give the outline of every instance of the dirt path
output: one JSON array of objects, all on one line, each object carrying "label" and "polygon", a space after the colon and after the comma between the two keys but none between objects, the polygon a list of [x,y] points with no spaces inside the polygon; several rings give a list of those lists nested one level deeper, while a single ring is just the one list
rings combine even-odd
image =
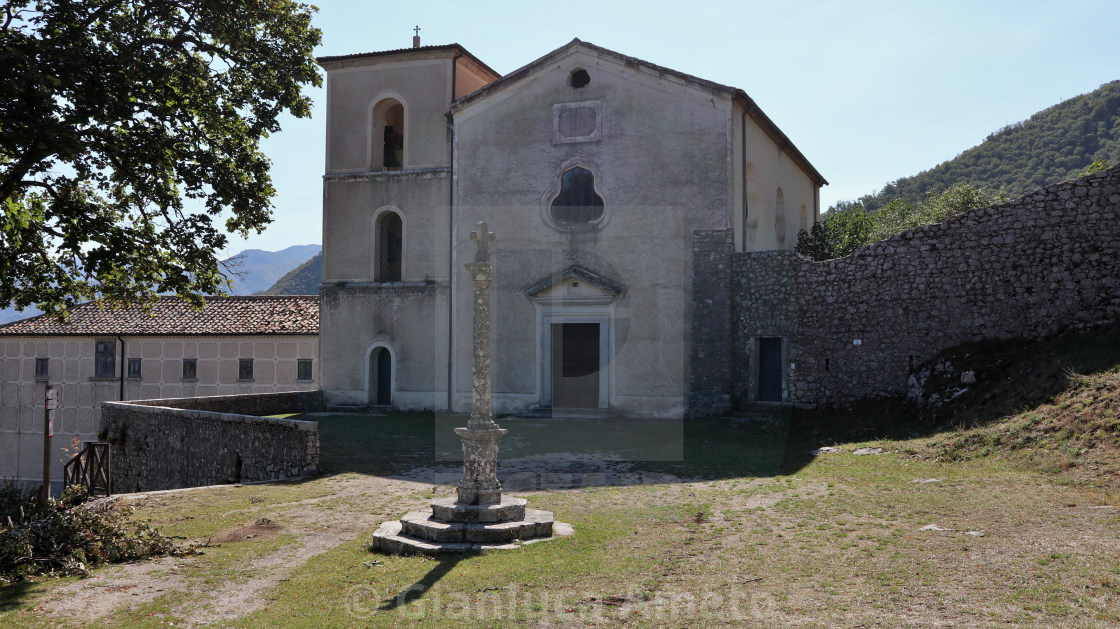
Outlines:
[{"label": "dirt path", "polygon": [[[270,514],[273,522],[242,526],[211,539],[212,543],[233,542],[251,538],[263,540],[282,532],[295,536],[295,542],[253,560],[241,570],[250,577],[229,581],[216,591],[189,575],[199,563],[198,557],[165,558],[116,566],[97,571],[94,576],[53,590],[35,610],[53,617],[87,621],[99,619],[116,611],[149,603],[172,592],[186,593],[188,600],[172,610],[175,615],[190,619],[191,625],[207,625],[216,621],[247,615],[263,607],[266,602],[262,594],[277,586],[295,569],[309,560],[369,531],[400,509],[397,505],[414,499],[416,493],[433,489],[429,482],[366,476],[349,475],[331,480],[337,485],[330,495],[286,504]],[[142,501],[163,492],[121,497],[127,501]],[[315,506],[329,499],[334,508],[324,510]],[[345,500],[369,495],[371,500]]]},{"label": "dirt path", "polygon": [[[255,558],[237,571],[245,576],[226,581],[216,590],[193,575],[203,564],[199,557],[165,558],[110,567],[97,571],[93,577],[53,589],[35,610],[46,615],[78,621],[95,621],[117,611],[140,606],[174,593],[185,598],[170,611],[175,617],[188,618],[192,626],[203,626],[253,613],[267,605],[265,594],[282,583],[294,570],[311,559],[375,529],[381,522],[424,507],[428,500],[416,497],[433,491],[446,493],[462,473],[453,466],[414,469],[396,478],[356,475],[328,477],[313,482],[331,482],[330,494],[284,504],[269,511],[268,523],[245,523],[206,539],[186,540],[190,543],[231,543],[255,539],[260,542],[284,533],[294,537],[294,542]],[[506,490],[528,492],[555,489],[568,489],[582,486],[653,484],[667,486],[658,494],[680,491],[675,476],[633,474],[625,464],[583,465],[585,461],[525,460],[503,461],[503,475],[508,478]],[[205,488],[120,496],[121,500],[141,505],[148,499],[167,499],[169,495],[186,491],[206,491]]]}]

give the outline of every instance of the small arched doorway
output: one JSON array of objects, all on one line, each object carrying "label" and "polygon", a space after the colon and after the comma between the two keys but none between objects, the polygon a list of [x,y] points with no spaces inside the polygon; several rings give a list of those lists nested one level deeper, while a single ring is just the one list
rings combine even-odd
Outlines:
[{"label": "small arched doorway", "polygon": [[386,347],[376,347],[370,352],[368,370],[369,377],[368,388],[368,403],[372,406],[392,406],[392,355]]}]

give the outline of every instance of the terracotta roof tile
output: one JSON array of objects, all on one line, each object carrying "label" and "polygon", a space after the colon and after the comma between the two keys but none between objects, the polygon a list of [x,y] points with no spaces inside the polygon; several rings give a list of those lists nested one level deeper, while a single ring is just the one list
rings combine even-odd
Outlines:
[{"label": "terracotta roof tile", "polygon": [[292,335],[316,335],[319,330],[319,296],[230,296],[226,297],[207,297],[205,306],[198,311],[177,297],[161,297],[148,314],[140,308],[112,309],[88,302],[71,309],[69,321],[65,325],[43,315],[28,318],[0,326],[0,336],[119,335],[252,335],[269,334]]}]

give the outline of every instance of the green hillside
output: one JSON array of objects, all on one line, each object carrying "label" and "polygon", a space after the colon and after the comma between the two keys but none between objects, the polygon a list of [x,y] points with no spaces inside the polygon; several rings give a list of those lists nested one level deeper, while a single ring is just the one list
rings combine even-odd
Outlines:
[{"label": "green hillside", "polygon": [[924,200],[928,194],[942,192],[954,184],[966,182],[993,192],[1003,189],[1011,197],[1029,193],[1041,187],[1076,177],[1095,160],[1103,160],[1112,165],[1120,164],[1120,80],[1101,85],[1097,90],[1065,101],[1035,114],[1028,120],[1007,126],[989,135],[984,142],[947,161],[917,175],[888,183],[883,189],[860,199],[867,210],[872,211],[897,198],[918,202]]},{"label": "green hillside", "polygon": [[233,295],[246,295],[261,294],[291,270],[321,250],[321,246],[316,244],[290,246],[279,251],[268,251],[256,249],[247,249],[224,261],[235,272],[231,277],[232,285],[229,292]]},{"label": "green hillside", "polygon": [[275,284],[266,290],[259,293],[265,295],[318,295],[322,276],[322,253],[320,252],[313,257],[281,277]]}]

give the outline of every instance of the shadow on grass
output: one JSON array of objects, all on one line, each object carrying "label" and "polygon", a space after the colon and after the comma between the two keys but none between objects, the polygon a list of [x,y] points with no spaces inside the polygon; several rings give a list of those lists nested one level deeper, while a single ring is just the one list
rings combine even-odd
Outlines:
[{"label": "shadow on grass", "polygon": [[[511,490],[545,489],[544,475],[564,473],[581,485],[668,482],[667,476],[683,479],[711,479],[770,476],[796,473],[814,460],[811,452],[818,447],[857,441],[917,438],[987,423],[1048,401],[1067,388],[1076,375],[1120,368],[1120,325],[1111,325],[1081,334],[1066,334],[1042,341],[1017,340],[964,345],[944,352],[939,359],[952,363],[958,388],[961,371],[975,371],[978,381],[964,394],[935,413],[923,412],[899,399],[866,401],[846,410],[792,411],[777,419],[756,421],[723,417],[672,421],[655,420],[530,418],[512,417],[497,419],[510,432],[500,445],[499,478],[535,470],[539,480],[506,487]],[[466,425],[467,415],[428,413],[391,413],[384,416],[312,413],[302,418],[318,421],[321,439],[320,465],[325,471],[394,476],[425,468],[440,468],[444,483],[461,463],[460,443],[452,428]]]},{"label": "shadow on grass", "polygon": [[[779,420],[754,422],[720,417],[682,421],[649,420],[528,418],[510,417],[497,419],[510,432],[501,443],[499,477],[527,469],[577,476],[582,484],[628,484],[641,481],[649,475],[715,479],[746,476],[769,476],[788,473],[786,463],[790,429],[788,416]],[[320,467],[330,473],[352,472],[382,476],[407,474],[421,468],[437,468],[452,471],[461,466],[461,445],[452,428],[465,425],[468,416],[425,413],[392,413],[383,416],[315,413],[300,418],[318,421],[321,442]]]},{"label": "shadow on grass", "polygon": [[384,599],[379,607],[379,611],[391,611],[403,606],[412,601],[419,599],[455,567],[462,561],[474,555],[470,553],[448,555],[440,559],[421,579],[405,588],[393,598]]},{"label": "shadow on grass", "polygon": [[18,582],[0,586],[0,613],[4,613],[17,611],[22,605],[27,596],[32,592],[30,591],[34,584]]},{"label": "shadow on grass", "polygon": [[[902,440],[928,437],[987,425],[1052,402],[1071,387],[1081,375],[1120,370],[1120,323],[1080,333],[1066,333],[1042,341],[1022,340],[971,343],[948,349],[917,371],[928,368],[931,374],[924,389],[926,395],[966,390],[945,405],[922,409],[901,399],[872,400],[859,403],[848,409],[810,412],[795,410],[791,423],[791,446],[786,468],[798,469],[812,459],[809,451],[820,446],[872,440]],[[975,372],[976,382],[964,386],[959,375],[966,371]],[[933,367],[937,362],[952,366],[940,374]]]}]

